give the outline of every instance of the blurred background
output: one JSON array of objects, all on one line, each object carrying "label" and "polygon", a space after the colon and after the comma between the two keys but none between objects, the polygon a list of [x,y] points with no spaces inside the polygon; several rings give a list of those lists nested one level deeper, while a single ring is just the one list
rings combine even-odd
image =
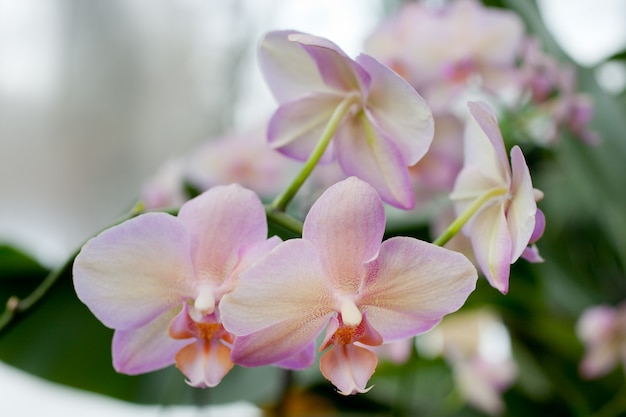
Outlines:
[{"label": "blurred background", "polygon": [[[352,56],[361,52],[364,39],[383,18],[398,7],[400,0],[236,0],[217,2],[194,0],[160,1],[0,0],[0,242],[28,255],[20,272],[36,283],[47,269],[62,263],[82,242],[132,208],[142,188],[168,160],[183,154],[212,137],[233,129],[246,129],[264,122],[275,107],[256,66],[255,49],[260,35],[267,30],[291,28],[330,38]],[[542,286],[543,303],[557,302],[571,322],[591,301],[616,303],[626,294],[623,271],[626,207],[624,203],[623,179],[624,119],[626,75],[626,2],[617,0],[508,0],[486,2],[521,13],[529,31],[540,36],[559,59],[572,61],[580,70],[580,89],[594,94],[600,114],[593,122],[603,136],[605,150],[593,151],[574,189],[557,174],[576,170],[576,158],[585,158],[586,151],[564,149],[573,166],[558,165],[543,188],[568,187],[550,208],[564,216],[555,222],[563,227],[575,224],[589,249],[612,281],[590,296],[583,294],[591,284],[588,275],[561,292],[560,284],[569,270],[552,265],[537,274],[550,274],[555,280]],[[110,376],[110,332],[65,346],[58,342],[81,327],[98,326],[91,317],[77,317],[72,309],[63,310],[70,301],[61,297],[48,301],[47,311],[59,311],[59,317],[30,316],[0,338],[0,415],[79,415],[99,409],[131,415],[195,415],[210,409],[164,408],[156,404],[202,404],[246,400],[232,415],[259,415],[252,403],[263,403],[280,389],[270,385],[253,395],[236,395],[275,376],[274,370],[252,371],[249,378],[234,379],[215,392],[184,390],[180,374],[166,370],[160,377],[168,382],[157,386],[154,378]],[[61,369],[73,354],[79,363],[102,362],[83,371]],[[573,255],[546,251],[545,258],[567,263]],[[610,391],[622,375],[614,376],[597,391]],[[106,395],[84,393],[56,383],[87,389]],[[110,397],[152,405],[133,406]],[[212,409],[215,415],[228,415],[227,408]],[[56,365],[50,361],[55,355],[67,358]],[[577,392],[564,381],[566,396]],[[40,344],[42,340],[57,341],[48,347]],[[0,276],[18,271],[6,268]],[[103,372],[99,382],[92,373]],[[593,244],[596,238],[608,243]]]}]

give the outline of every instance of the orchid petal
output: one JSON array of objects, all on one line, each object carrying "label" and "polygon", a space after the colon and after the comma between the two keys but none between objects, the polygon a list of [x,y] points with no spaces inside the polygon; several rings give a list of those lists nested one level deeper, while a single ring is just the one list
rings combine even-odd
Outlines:
[{"label": "orchid petal", "polygon": [[373,374],[378,362],[376,355],[368,349],[352,344],[345,345],[335,345],[328,351],[324,354],[320,360],[320,369],[323,375],[338,388],[340,394],[347,395],[358,393],[366,393],[370,388],[364,388]]},{"label": "orchid petal", "polygon": [[363,66],[370,75],[372,80],[367,101],[368,111],[380,129],[388,134],[390,139],[398,148],[407,166],[416,164],[427,153],[434,136],[434,123],[431,111],[425,100],[401,77],[375,59],[367,55],[360,55],[356,61]]},{"label": "orchid petal", "polygon": [[482,209],[473,219],[471,225],[471,240],[477,262],[485,276],[492,286],[504,294],[508,292],[509,278],[511,259],[512,241],[502,204],[494,204],[490,206]]},{"label": "orchid petal", "polygon": [[[497,178],[486,176],[480,166],[472,165],[463,168],[456,179],[454,187],[449,197],[455,204],[455,210],[458,215],[462,213],[473,203],[476,198],[479,198],[485,194],[494,192],[500,188],[502,196],[508,193],[508,186]],[[463,229],[468,231],[468,225]],[[496,198],[501,198],[501,196],[496,196]]]},{"label": "orchid petal", "polygon": [[240,261],[231,273],[229,278],[221,288],[222,292],[218,294],[220,298],[225,294],[234,290],[239,282],[239,275],[253,264],[259,260],[280,244],[283,243],[279,236],[274,236],[258,244],[243,248],[240,253]]},{"label": "orchid petal", "polygon": [[507,185],[498,178],[487,176],[480,166],[475,165],[471,165],[463,168],[457,177],[454,188],[449,197],[454,200],[472,200],[495,188],[502,188],[504,192],[508,192]]},{"label": "orchid petal", "polygon": [[324,337],[320,346],[319,350],[320,352],[328,348],[333,342],[333,337],[338,329],[340,325],[339,321],[338,316],[331,316],[327,324]]},{"label": "orchid petal", "polygon": [[531,263],[539,263],[544,262],[544,259],[542,258],[536,245],[533,244],[526,247],[520,256],[523,259]]},{"label": "orchid petal", "polygon": [[319,333],[332,312],[335,301],[334,296],[324,275],[322,265],[314,246],[310,242],[299,239],[292,239],[281,244],[266,256],[241,274],[237,289],[223,297],[220,306],[223,324],[228,331],[238,336],[233,347],[233,360],[246,366],[255,366],[277,362],[300,353]]},{"label": "orchid petal", "polygon": [[181,208],[178,217],[187,227],[192,235],[192,251],[197,281],[203,281],[208,280],[218,285],[224,281],[238,262],[238,253],[242,247],[262,242],[267,238],[267,226],[264,207],[259,198],[254,192],[244,188],[237,184],[226,186],[217,186],[184,204]]},{"label": "orchid petal", "polygon": [[283,242],[279,236],[272,236],[272,237],[257,244],[242,248],[240,255],[240,261],[237,265],[233,273],[240,273],[247,269],[254,263],[263,257]]},{"label": "orchid petal", "polygon": [[275,365],[283,368],[295,370],[301,370],[310,367],[314,363],[316,355],[316,344],[314,340],[313,340],[302,350],[294,355],[284,360],[275,363]]},{"label": "orchid petal", "polygon": [[379,197],[374,189],[366,183],[356,178],[351,177],[336,184],[327,189],[311,208],[304,222],[303,239],[312,242],[321,258],[320,272],[324,270],[335,289],[342,293],[354,293],[360,285],[364,271],[363,264],[375,256],[382,240],[385,227],[385,213]]},{"label": "orchid petal", "polygon": [[474,165],[480,167],[484,171],[486,175],[495,178],[501,179],[507,189],[510,185],[510,176],[511,178],[510,166],[498,124],[495,116],[486,104],[479,102],[469,102],[468,106],[473,117],[468,120],[465,136],[464,152],[465,154],[465,166],[469,166]]},{"label": "orchid petal", "polygon": [[529,246],[525,248],[520,257],[531,263],[540,263],[545,261],[541,256],[537,247],[534,243],[541,238],[544,232],[545,226],[545,216],[543,212],[539,209],[537,209],[535,217],[535,226],[532,234],[529,241]]},{"label": "orchid petal", "polygon": [[332,42],[324,38],[306,34],[293,34],[289,36],[289,40],[300,43],[316,64],[319,73],[326,85],[336,90],[345,92],[352,91],[367,90],[370,83],[370,75],[356,62],[350,58],[336,45]]},{"label": "orchid petal", "polygon": [[313,62],[311,57],[299,43],[289,40],[289,36],[300,33],[293,31],[273,31],[266,34],[260,42],[258,52],[259,64],[269,88],[276,99],[280,102],[289,101],[312,92],[329,93],[333,91],[326,86]]},{"label": "orchid petal", "polygon": [[219,384],[225,375],[232,369],[234,365],[230,357],[230,349],[226,346],[218,339],[214,338],[209,341],[201,340],[197,340],[183,348],[176,356],[176,367],[188,378],[187,383],[194,387],[214,387]]},{"label": "orchid petal", "polygon": [[131,329],[145,325],[167,310],[182,303],[186,298],[193,295],[193,279],[194,275],[190,255],[190,237],[186,228],[176,217],[163,213],[147,213],[106,230],[86,243],[76,258],[73,266],[74,286],[80,300],[86,304],[95,316],[107,326],[119,330]]},{"label": "orchid petal", "polygon": [[308,368],[315,362],[315,350],[311,351],[310,347],[324,327],[328,319],[328,315],[321,316],[313,312],[307,313],[303,312],[297,320],[285,320],[285,322],[274,325],[252,334],[236,337],[231,354],[233,361],[241,366],[250,367],[269,365],[274,365],[296,370]]},{"label": "orchid petal", "polygon": [[[283,103],[273,115],[268,125],[268,140],[271,146],[287,156],[303,161],[307,160],[320,139],[335,109],[341,103],[341,97],[329,95],[316,95],[312,96],[306,96],[290,102]],[[321,163],[327,163],[333,160],[332,147],[328,147],[320,160]]]},{"label": "orchid petal", "polygon": [[189,313],[190,308],[188,303],[184,303],[182,309],[171,321],[168,328],[168,333],[171,338],[178,339],[186,339],[195,338],[197,334],[195,323],[191,318]]},{"label": "orchid petal", "polygon": [[586,352],[579,366],[580,372],[584,377],[589,379],[598,377],[608,373],[610,371],[617,366],[620,358],[619,352],[617,347],[609,343],[603,343],[588,347]]},{"label": "orchid petal", "polygon": [[512,179],[512,198],[506,215],[512,240],[511,258],[510,262],[512,263],[516,261],[528,245],[535,228],[537,207],[530,173],[521,150],[518,146],[514,146],[511,151]]},{"label": "orchid petal", "polygon": [[369,322],[381,335],[385,342],[408,337],[427,331],[439,322],[443,316],[459,309],[465,302],[470,293],[476,288],[477,272],[471,262],[462,254],[421,241],[405,237],[394,237],[383,242],[377,258],[368,264],[368,274],[361,291],[359,303],[363,308]]},{"label": "orchid petal", "polygon": [[114,333],[112,347],[113,365],[117,372],[133,375],[154,371],[173,364],[176,353],[187,344],[189,340],[176,340],[169,337],[168,328],[170,322],[180,309],[179,305],[162,314],[146,325],[137,329],[125,330],[118,330]]},{"label": "orchid petal", "polygon": [[535,217],[535,226],[532,234],[530,238],[529,243],[534,243],[542,237],[545,230],[545,224],[546,222],[544,213],[539,209],[537,209]]},{"label": "orchid petal", "polygon": [[341,126],[337,134],[335,146],[339,163],[346,174],[356,176],[370,184],[377,190],[383,200],[399,208],[410,209],[414,206],[414,195],[407,164],[397,146],[389,140],[386,134],[363,113],[361,113]]}]

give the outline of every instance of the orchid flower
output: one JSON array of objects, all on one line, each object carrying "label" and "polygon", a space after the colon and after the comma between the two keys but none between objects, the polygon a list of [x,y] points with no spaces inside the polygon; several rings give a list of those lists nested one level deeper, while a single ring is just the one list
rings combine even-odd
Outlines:
[{"label": "orchid flower", "polygon": [[517,365],[511,351],[511,337],[499,314],[487,307],[478,309],[467,310],[446,318],[432,331],[417,338],[416,342],[419,353],[423,356],[433,358],[442,355],[452,369],[456,387],[461,395],[473,406],[489,415],[500,415],[504,411],[505,405],[501,394],[513,385],[517,376]]},{"label": "orchid flower", "polygon": [[221,307],[225,328],[236,336],[232,352],[233,361],[244,366],[258,366],[276,363],[288,357],[300,359],[291,366],[305,367],[313,364],[315,339],[327,327],[320,351],[330,347],[321,358],[320,367],[323,374],[344,395],[367,391],[366,385],[377,365],[377,355],[361,345],[373,346],[423,333],[437,324],[443,316],[460,308],[475,287],[477,276],[474,266],[461,254],[413,238],[395,237],[382,242],[385,226],[385,213],[379,196],[370,185],[353,176],[330,187],[314,204],[305,219],[302,238],[289,240],[281,244],[241,275],[238,289],[222,298]]},{"label": "orchid flower", "polygon": [[468,87],[477,85],[489,91],[496,92],[514,82],[516,62],[523,43],[524,25],[519,16],[508,10],[484,6],[479,0],[459,0],[434,5],[427,2],[404,2],[397,12],[382,22],[365,42],[365,50],[400,74],[425,97],[435,113],[445,111]]},{"label": "orchid flower", "polygon": [[538,211],[536,201],[542,197],[542,192],[533,188],[529,171],[521,150],[517,145],[511,149],[511,164],[508,159],[496,117],[486,104],[478,102],[469,102],[471,117],[465,137],[465,150],[464,167],[458,177],[450,197],[454,201],[457,213],[468,213],[473,215],[463,230],[470,237],[477,263],[491,285],[503,293],[508,292],[510,267],[526,250],[527,260],[541,261],[535,247],[527,250],[527,246],[535,241],[541,236],[545,222],[541,213],[537,215]]},{"label": "orchid flower", "polygon": [[607,374],[621,363],[626,368],[626,303],[622,303],[616,307],[604,304],[590,307],[583,312],[576,323],[576,332],[578,337],[585,346],[585,353],[579,367],[581,374],[588,379],[597,378]]},{"label": "orchid flower", "polygon": [[259,54],[260,65],[270,89],[280,105],[269,123],[268,136],[270,145],[287,156],[303,161],[309,158],[322,138],[330,134],[334,140],[321,156],[320,163],[328,162],[336,158],[347,176],[356,176],[371,184],[385,201],[400,208],[410,209],[415,205],[408,167],[415,164],[425,155],[433,138],[434,126],[430,109],[422,97],[402,78],[370,56],[362,54],[353,61],[338,46],[326,39],[294,31],[275,31],[267,34],[260,43]]},{"label": "orchid flower", "polygon": [[264,208],[256,194],[238,185],[214,187],[182,206],[177,217],[164,213],[146,213],[109,229],[87,242],[76,258],[73,269],[74,283],[77,295],[103,324],[115,330],[112,350],[114,367],[119,372],[132,375],[153,371],[174,363],[186,376],[190,385],[198,387],[215,386],[234,365],[229,356],[233,337],[222,326],[219,305],[222,296],[235,288],[239,273],[255,260],[280,242],[278,238],[266,240],[267,230]]}]

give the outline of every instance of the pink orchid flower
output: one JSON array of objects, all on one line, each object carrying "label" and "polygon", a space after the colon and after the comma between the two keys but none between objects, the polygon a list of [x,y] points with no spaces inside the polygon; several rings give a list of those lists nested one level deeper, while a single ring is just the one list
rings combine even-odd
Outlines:
[{"label": "pink orchid flower", "polygon": [[115,330],[112,350],[114,367],[119,372],[132,375],[153,371],[175,363],[186,376],[190,385],[198,387],[215,386],[234,365],[229,356],[233,338],[222,326],[219,305],[222,296],[234,289],[241,271],[280,242],[278,238],[267,239],[267,225],[263,206],[256,194],[238,185],[214,187],[182,206],[177,217],[164,213],[146,213],[109,229],[87,242],[75,260],[73,271],[75,288],[78,296],[104,325]]},{"label": "pink orchid flower", "polygon": [[583,311],[576,324],[576,332],[578,337],[585,346],[585,353],[579,367],[581,374],[588,379],[597,378],[610,372],[621,363],[626,371],[626,301],[617,306],[603,305],[592,306]]},{"label": "pink orchid flower", "polygon": [[366,51],[398,72],[425,97],[436,113],[444,110],[469,87],[478,85],[489,91],[499,91],[514,80],[516,61],[522,46],[524,27],[522,20],[513,12],[498,8],[486,7],[478,0],[457,0],[434,5],[427,2],[404,2],[397,12],[382,22],[366,41],[365,47]]},{"label": "pink orchid flower", "polygon": [[232,353],[233,361],[246,366],[257,366],[276,363],[287,357],[300,357],[292,366],[305,367],[313,363],[315,338],[327,327],[320,351],[330,347],[321,358],[320,367],[323,374],[345,395],[367,391],[366,385],[377,365],[377,355],[361,345],[373,346],[423,333],[437,324],[443,316],[460,308],[475,287],[477,276],[475,268],[463,255],[413,238],[395,237],[382,242],[385,226],[385,216],[382,203],[376,191],[368,184],[353,176],[330,187],[314,204],[304,222],[303,237],[286,241],[241,275],[238,288],[223,298],[221,306],[226,329],[237,336]]},{"label": "pink orchid flower", "polygon": [[323,38],[292,31],[275,31],[267,34],[260,43],[259,54],[260,65],[271,91],[280,104],[268,126],[268,138],[271,145],[287,156],[301,160],[306,160],[320,139],[336,111],[345,109],[332,141],[320,162],[330,162],[335,156],[346,175],[354,175],[371,184],[380,194],[383,200],[397,207],[410,209],[415,205],[408,167],[418,162],[428,150],[433,137],[434,125],[430,109],[421,96],[402,78],[370,56],[362,54],[353,61],[335,44]]},{"label": "pink orchid flower", "polygon": [[464,168],[459,174],[453,191],[449,197],[455,202],[457,213],[463,212],[478,201],[484,202],[464,228],[464,232],[470,237],[477,263],[491,285],[503,293],[508,292],[510,265],[526,252],[527,260],[534,261],[541,260],[534,246],[527,250],[528,243],[533,243],[542,235],[545,222],[542,214],[537,215],[538,211],[536,202],[543,195],[540,191],[533,188],[530,174],[521,150],[517,145],[511,149],[511,164],[508,160],[502,136],[495,115],[485,103],[469,102],[471,116],[465,136],[465,155]]}]

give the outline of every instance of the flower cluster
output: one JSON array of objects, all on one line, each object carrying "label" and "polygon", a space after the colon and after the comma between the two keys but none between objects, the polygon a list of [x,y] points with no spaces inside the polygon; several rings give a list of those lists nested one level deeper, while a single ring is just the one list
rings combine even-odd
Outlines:
[{"label": "flower cluster", "polygon": [[588,126],[594,111],[589,97],[575,91],[575,74],[571,67],[563,66],[541,49],[538,40],[525,33],[523,22],[517,14],[507,10],[484,7],[478,0],[458,0],[437,6],[423,2],[408,2],[395,14],[382,23],[368,39],[365,46],[367,51],[400,74],[426,98],[436,116],[452,113],[470,96],[478,95],[508,116],[529,140],[536,144],[547,146],[557,141],[561,130],[566,129],[584,142],[595,143],[598,137]]},{"label": "flower cluster", "polygon": [[[460,0],[435,11],[420,4],[408,4],[367,39],[367,53],[353,59],[327,39],[295,31],[271,31],[260,40],[258,54],[261,70],[279,106],[268,122],[266,143],[258,134],[226,136],[186,160],[176,162],[144,192],[149,208],[181,204],[177,215],[160,212],[143,213],[90,239],[74,261],[74,281],[77,295],[104,324],[113,329],[113,365],[120,373],[139,374],[175,364],[193,387],[214,387],[236,365],[247,367],[272,365],[295,370],[313,366],[318,353],[321,373],[343,394],[364,393],[376,368],[381,345],[423,334],[438,325],[443,317],[460,309],[474,290],[479,270],[493,287],[505,295],[509,290],[510,267],[521,257],[531,262],[542,261],[535,243],[542,235],[546,220],[537,205],[543,194],[533,187],[530,170],[520,147],[512,144],[497,119],[516,113],[507,95],[512,90],[517,104],[538,112],[558,96],[541,94],[542,81],[552,74],[540,69],[538,53],[525,50],[522,22],[512,13],[484,8],[474,1]],[[388,205],[404,213],[405,219],[435,201],[438,205],[445,194],[447,207],[435,220],[452,211],[457,215],[433,243],[406,236],[386,237]],[[569,101],[556,126],[566,124],[585,138],[590,108],[573,93],[570,84],[563,84],[557,99]],[[444,353],[457,367],[459,384],[469,390],[468,378],[487,366],[475,347],[465,351],[458,344],[446,348]],[[476,403],[492,412],[502,407],[496,395],[511,382],[512,372],[485,378]],[[309,201],[299,204],[299,211],[287,211],[287,207],[305,190]],[[463,250],[442,247],[453,239],[468,238]],[[267,225],[288,229],[292,235],[277,237]],[[188,200],[184,187],[190,183],[200,194]]]}]

